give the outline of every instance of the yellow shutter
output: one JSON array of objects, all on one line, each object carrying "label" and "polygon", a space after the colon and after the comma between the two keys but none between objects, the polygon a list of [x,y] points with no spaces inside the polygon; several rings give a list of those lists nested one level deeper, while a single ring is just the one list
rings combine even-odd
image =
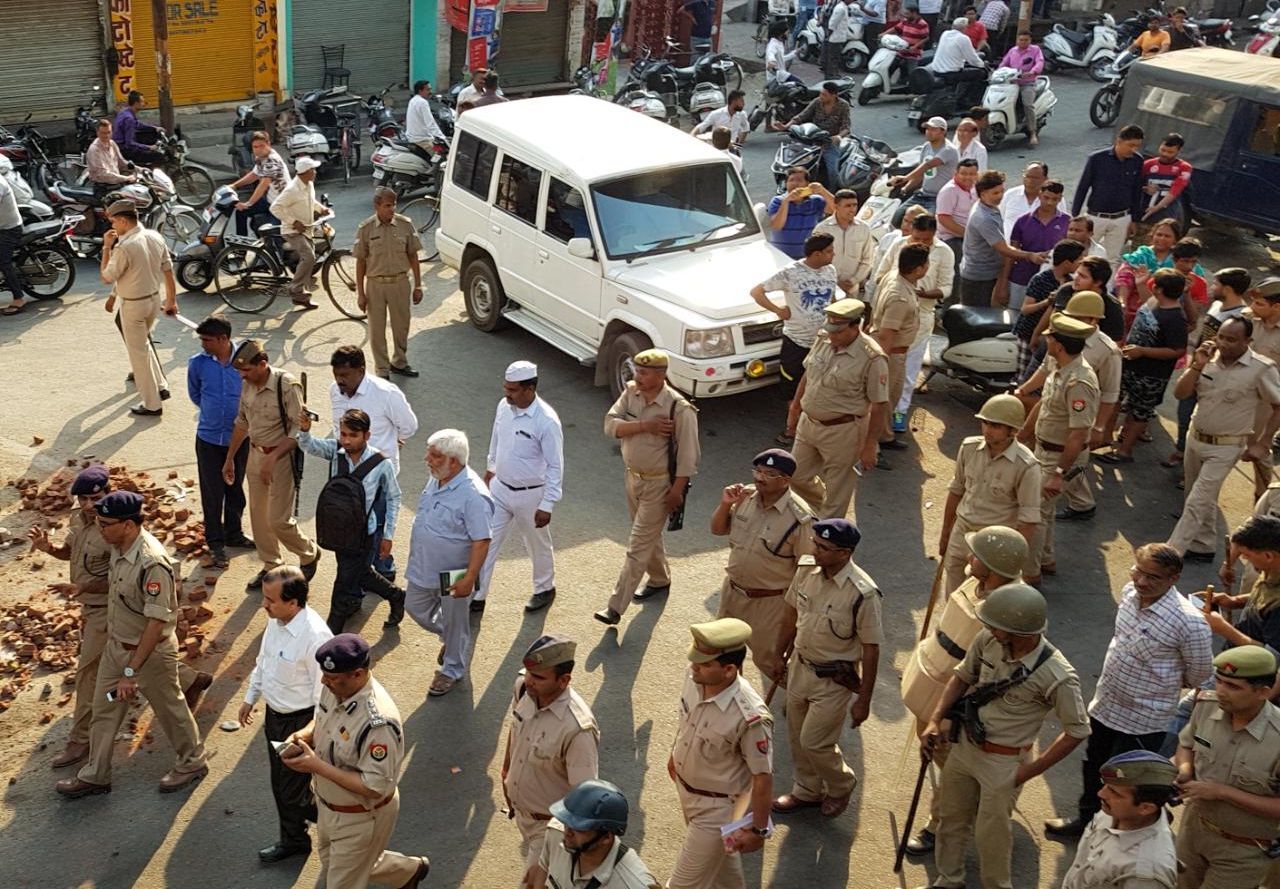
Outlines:
[{"label": "yellow shutter", "polygon": [[[171,62],[171,85],[174,105],[188,105],[237,100],[254,96],[254,20],[250,0],[171,0],[167,4],[169,11],[169,46]],[[137,88],[147,97],[148,107],[157,107],[156,74],[150,0],[131,0]]]}]

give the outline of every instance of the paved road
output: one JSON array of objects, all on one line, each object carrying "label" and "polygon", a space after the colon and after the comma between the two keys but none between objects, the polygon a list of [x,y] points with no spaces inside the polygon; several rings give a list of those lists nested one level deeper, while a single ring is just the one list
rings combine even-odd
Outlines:
[{"label": "paved road", "polygon": [[[539,363],[543,394],[559,409],[566,428],[567,495],[552,524],[557,544],[559,600],[550,611],[527,619],[520,608],[529,591],[528,564],[512,546],[500,562],[488,613],[479,628],[471,680],[443,699],[426,700],[437,643],[409,623],[398,633],[381,633],[382,610],[368,602],[364,630],[380,658],[376,671],[404,713],[409,748],[394,848],[433,858],[431,885],[485,889],[516,884],[518,833],[499,811],[502,723],[522,651],[544,630],[565,631],[580,641],[575,684],[593,705],[603,729],[601,773],[625,788],[635,809],[628,837],[662,880],[669,874],[681,841],[681,816],[663,765],[673,737],[688,625],[712,613],[724,561],[723,546],[705,528],[723,485],[747,479],[750,456],[771,442],[783,410],[772,393],[700,403],[704,466],[692,492],[686,530],[669,537],[674,580],[670,599],[630,610],[619,630],[603,631],[589,613],[602,605],[616,576],[628,531],[617,448],[599,433],[609,395],[591,386],[591,373],[521,330],[482,335],[466,323],[452,272],[434,265],[427,274],[428,294],[415,316],[409,355],[424,375],[405,384],[424,430],[407,445],[402,483],[410,502],[427,478],[421,459],[426,433],[449,425],[467,430],[480,467],[504,366],[517,357]],[[27,697],[0,719],[5,751],[0,779],[10,779],[0,806],[0,883],[25,887],[312,886],[318,861],[260,868],[253,851],[275,840],[264,747],[255,730],[224,735],[216,725],[235,714],[265,616],[240,586],[257,567],[242,555],[219,585],[212,604],[227,621],[205,666],[219,675],[199,718],[215,756],[210,777],[188,795],[158,796],[153,787],[171,759],[161,738],[127,759],[118,752],[114,793],[69,804],[56,798],[48,762],[66,737],[67,718],[36,728],[39,707]],[[952,455],[963,437],[977,430],[970,416],[982,398],[945,381],[934,381],[913,418],[913,448],[864,481],[857,502],[864,538],[857,559],[884,588],[887,638],[870,721],[841,740],[862,783],[847,814],[829,823],[810,813],[791,817],[748,867],[750,887],[866,888],[927,883],[928,868],[912,863],[901,879],[890,872],[893,840],[909,794],[908,720],[896,687],[924,611]],[[198,346],[175,322],[162,321],[156,334],[175,394],[162,421],[134,422],[126,412],[135,397],[121,385],[128,363],[102,308],[103,290],[86,264],[81,285],[63,300],[7,320],[0,352],[12,382],[0,414],[0,475],[49,470],[72,455],[90,455],[158,473],[174,466],[191,475],[193,414],[182,397],[185,360]],[[1168,534],[1180,498],[1167,471],[1154,464],[1170,446],[1163,428],[1131,468],[1092,470],[1104,485],[1096,521],[1060,528],[1063,571],[1048,583],[1052,639],[1068,655],[1091,692],[1132,546]],[[282,301],[260,316],[231,315],[238,334],[261,337],[276,363],[311,372],[313,400],[327,377],[327,357],[337,344],[365,341],[365,329],[326,306],[313,313],[293,314]],[[1069,809],[1079,789],[1078,754],[1024,791],[1015,825],[1015,882],[1022,887],[1056,887],[1072,851],[1042,837],[1041,819]],[[1013,173],[1031,156],[1043,158],[1071,184],[1085,154],[1109,138],[1088,126],[1083,109],[1095,86],[1085,79],[1058,77],[1059,109],[1034,156],[1016,144],[993,154],[993,164]],[[855,112],[856,127],[897,145],[909,143],[902,102],[888,102]],[[773,190],[766,170],[778,137],[754,135],[745,152],[752,191],[762,200]],[[367,205],[367,182],[329,186],[347,238]],[[1257,264],[1257,248],[1214,235],[1206,265]],[[787,790],[791,772],[782,708],[776,708],[776,788]],[[183,296],[184,312],[193,317],[222,309],[215,296]],[[1246,512],[1245,482],[1231,478],[1227,515],[1236,520]],[[334,563],[328,558],[317,579],[316,605],[325,611]],[[302,498],[307,519],[320,484],[313,462]],[[396,550],[403,559],[411,516],[406,509]],[[1197,567],[1182,586],[1194,589],[1211,578]],[[11,510],[12,489],[2,489],[3,511]]]}]

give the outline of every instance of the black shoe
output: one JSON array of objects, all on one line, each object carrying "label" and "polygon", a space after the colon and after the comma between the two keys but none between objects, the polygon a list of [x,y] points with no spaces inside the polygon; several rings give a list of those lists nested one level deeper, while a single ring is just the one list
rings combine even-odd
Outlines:
[{"label": "black shoe", "polygon": [[486,600],[482,599],[473,599],[469,606],[470,613],[481,614],[484,612],[486,604]]},{"label": "black shoe", "polygon": [[391,629],[397,627],[402,621],[405,615],[405,603],[406,593],[404,589],[396,588],[394,596],[388,600],[390,605],[390,613],[388,618],[383,625],[383,629]]},{"label": "black shoe", "polygon": [[259,590],[262,588],[263,580],[268,569],[261,569],[246,585],[246,590]]},{"label": "black shoe", "polygon": [[313,579],[318,569],[319,555],[315,559],[310,562],[300,565],[299,567],[305,579],[309,582]]},{"label": "black shoe", "polygon": [[1062,837],[1080,837],[1084,832],[1087,825],[1087,819],[1077,816],[1070,818],[1058,818],[1046,820],[1044,824],[1044,829],[1047,835]]},{"label": "black shoe", "polygon": [[891,440],[878,443],[881,450],[908,450],[909,446],[905,443],[895,438]]},{"label": "black shoe", "polygon": [[141,405],[137,405],[129,409],[131,414],[137,416],[144,417],[161,416],[163,412],[162,408],[153,409],[148,409]]},{"label": "black shoe", "polygon": [[892,471],[893,468],[883,453],[877,455],[875,467],[876,470]]},{"label": "black shoe", "polygon": [[417,870],[412,878],[399,889],[417,889],[422,880],[426,878],[430,870],[430,864],[429,860],[426,856],[422,856]]},{"label": "black shoe", "polygon": [[621,622],[621,615],[609,607],[598,611],[593,614],[594,619],[609,626],[614,626]]},{"label": "black shoe", "polygon": [[166,388],[162,388],[159,392],[159,396],[162,401],[171,399],[171,394],[170,390]]},{"label": "black shoe", "polygon": [[1069,507],[1065,507],[1057,512],[1055,516],[1058,521],[1066,521],[1087,520],[1093,518],[1096,513],[1096,506],[1083,510],[1074,510]]},{"label": "black shoe", "polygon": [[309,856],[311,852],[311,845],[293,845],[280,842],[258,851],[258,858],[264,863],[275,863],[295,856]]},{"label": "black shoe", "polygon": [[525,612],[530,613],[536,612],[548,607],[552,604],[556,596],[556,590],[553,588],[543,592],[536,593],[529,599],[524,608]]},{"label": "black shoe", "polygon": [[1203,563],[1212,563],[1216,556],[1215,552],[1204,552],[1188,550],[1183,555],[1184,561]]},{"label": "black shoe", "polygon": [[131,383],[135,381],[135,377],[132,371],[126,375],[126,383]]},{"label": "black shoe", "polygon": [[642,602],[658,596],[668,594],[670,589],[670,585],[656,586],[648,583],[645,587],[633,594],[633,601]]},{"label": "black shoe", "polygon": [[398,375],[413,378],[419,377],[420,373],[409,366],[401,367],[393,366],[390,367],[390,373]]},{"label": "black shoe", "polygon": [[224,544],[227,547],[247,549],[251,549],[255,548],[255,541],[242,534],[237,537],[226,540]]},{"label": "black shoe", "polygon": [[905,847],[907,854],[914,855],[924,855],[930,853],[934,850],[936,843],[936,835],[926,828],[918,831],[916,835],[909,839]]}]

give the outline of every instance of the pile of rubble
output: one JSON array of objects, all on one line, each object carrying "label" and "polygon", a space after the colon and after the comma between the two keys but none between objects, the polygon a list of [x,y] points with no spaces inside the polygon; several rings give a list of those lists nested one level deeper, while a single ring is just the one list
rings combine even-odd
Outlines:
[{"label": "pile of rubble", "polygon": [[80,609],[73,604],[43,604],[27,603],[8,607],[0,607],[0,712],[6,710],[17,695],[29,682],[39,668],[53,673],[75,668],[80,638]]}]

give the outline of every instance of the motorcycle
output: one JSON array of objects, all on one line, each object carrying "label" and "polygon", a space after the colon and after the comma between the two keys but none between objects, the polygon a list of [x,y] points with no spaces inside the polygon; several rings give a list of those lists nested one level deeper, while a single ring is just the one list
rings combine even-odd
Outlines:
[{"label": "motorcycle", "polygon": [[[847,188],[857,192],[860,202],[865,200],[871,191],[872,184],[882,171],[897,155],[892,148],[883,142],[852,133],[842,140],[837,156],[837,182],[827,184],[831,191]],[[812,122],[789,127],[787,138],[778,146],[771,169],[780,194],[790,169],[798,166],[807,169],[811,180],[826,182],[829,177],[822,161],[823,152],[831,141],[831,135]]]},{"label": "motorcycle", "polygon": [[1229,49],[1234,49],[1233,21],[1228,18],[1207,18],[1187,21],[1185,26],[1197,36],[1203,45],[1212,46]]},{"label": "motorcycle", "polygon": [[[24,225],[21,240],[14,253],[14,263],[26,294],[37,299],[45,300],[60,297],[74,285],[76,276],[75,257],[67,242],[69,233],[82,219],[73,214],[64,217]],[[5,286],[0,278],[0,287]]]},{"label": "motorcycle", "polygon": [[225,245],[225,236],[236,212],[237,194],[228,184],[216,189],[212,202],[203,210],[203,223],[196,237],[185,244],[178,250],[175,266],[175,275],[179,284],[188,292],[204,291],[213,280],[213,261]]},{"label": "motorcycle", "polygon": [[381,139],[403,139],[403,127],[396,119],[391,109],[391,101],[386,99],[387,93],[402,86],[400,83],[391,83],[380,92],[369,95],[365,101],[364,108],[368,132],[371,142],[377,145]]},{"label": "motorcycle", "polygon": [[157,231],[162,235],[171,254],[193,237],[200,227],[199,217],[194,209],[178,201],[174,185],[163,170],[137,166],[138,182],[121,185],[100,199],[92,185],[83,186],[73,185],[58,179],[48,181],[45,190],[55,208],[64,214],[73,213],[79,217],[67,240],[76,255],[86,258],[96,256],[101,250],[104,234],[111,227],[104,208],[117,200],[127,200],[136,205],[140,222],[146,227]]},{"label": "motorcycle", "polygon": [[897,34],[883,34],[880,39],[880,46],[868,64],[868,70],[857,97],[857,105],[865,106],[882,94],[901,95],[910,93],[910,73],[915,67],[927,64],[933,59],[933,50],[928,50],[917,57],[907,41]]},{"label": "motorcycle", "polygon": [[597,98],[608,99],[608,92],[604,88],[599,78],[599,71],[590,64],[581,66],[573,72],[572,80],[575,85],[569,92],[573,95],[585,95]]},{"label": "motorcycle", "polygon": [[1053,26],[1053,30],[1045,36],[1042,45],[1046,72],[1053,73],[1063,67],[1084,68],[1095,81],[1106,82],[1108,78],[1106,69],[1117,53],[1117,30],[1114,18],[1105,12],[1100,19],[1088,26],[1090,30],[1086,32],[1075,31],[1060,23]]},{"label": "motorcycle", "polygon": [[448,159],[449,143],[436,139],[428,158],[418,146],[407,143],[385,140],[378,146],[371,158],[374,169],[372,176],[374,184],[388,187],[395,191],[399,200],[404,201],[426,195],[439,195],[439,189],[443,179],[443,171]]},{"label": "motorcycle", "polygon": [[292,112],[298,122],[289,127],[286,144],[292,163],[303,157],[311,157],[323,165],[341,164],[344,182],[348,182],[360,163],[361,144],[358,123],[360,98],[349,92],[344,85],[327,89],[313,90],[292,101]]},{"label": "motorcycle", "polygon": [[1259,27],[1258,33],[1251,39],[1246,49],[1247,53],[1273,57],[1280,57],[1280,11],[1278,11],[1264,21]]},{"label": "motorcycle", "polygon": [[[666,120],[674,123],[683,107],[697,123],[706,113],[725,106],[727,92],[741,87],[742,68],[728,53],[705,53],[687,67],[677,67],[667,58],[654,58],[647,49],[633,64],[624,83],[619,87],[613,101],[633,108],[633,93],[651,92],[660,97],[666,109]],[[667,52],[677,49],[679,45],[667,37]]]},{"label": "motorcycle", "polygon": [[[989,110],[988,126],[979,131],[984,145],[991,149],[998,147],[1009,135],[1020,132],[1027,133],[1026,115],[1020,100],[1021,88],[1016,81],[1020,73],[1012,68],[1000,68],[992,73],[982,100],[982,105]],[[1048,77],[1041,75],[1036,78],[1034,111],[1037,131],[1042,131],[1057,102]]]},{"label": "motorcycle", "polygon": [[233,122],[231,142],[227,153],[232,157],[237,173],[242,175],[250,170],[256,164],[252,151],[252,133],[265,130],[265,123],[256,113],[261,106],[257,103],[237,105],[235,120]]},{"label": "motorcycle", "polygon": [[944,333],[932,334],[922,366],[928,371],[925,382],[938,373],[968,384],[983,392],[1007,392],[1016,387],[1017,355],[1016,339],[1011,331],[1016,315],[1006,308],[953,305],[941,310],[941,323]]},{"label": "motorcycle", "polygon": [[1093,126],[1103,128],[1112,126],[1118,117],[1123,96],[1124,86],[1128,70],[1139,56],[1134,50],[1127,49],[1117,57],[1108,70],[1110,80],[1096,92],[1089,106],[1089,115]]},{"label": "motorcycle", "polygon": [[793,79],[776,79],[767,81],[762,89],[761,101],[752,109],[748,116],[749,125],[753,131],[763,123],[767,131],[776,123],[785,123],[800,113],[814,99],[818,97],[824,83],[833,81],[837,86],[837,92],[840,98],[846,101],[852,100],[855,81],[847,77],[831,81],[821,81],[808,85]]},{"label": "motorcycle", "polygon": [[[841,62],[842,68],[845,72],[852,73],[859,71],[866,65],[870,56],[870,52],[864,40],[864,12],[858,4],[849,4],[849,37],[843,48]],[[797,58],[812,64],[820,64],[822,52],[826,39],[825,27],[819,22],[819,16],[810,16],[805,26],[796,37],[795,48]]]},{"label": "motorcycle", "polygon": [[972,107],[981,102],[989,73],[987,68],[966,67],[960,71],[939,75],[924,67],[917,67],[911,76],[911,89],[917,94],[911,101],[908,107],[907,122],[913,131],[919,131],[921,122],[935,116],[940,116],[949,120],[963,115]]},{"label": "motorcycle", "polygon": [[171,134],[162,128],[153,126],[139,132],[139,142],[144,143],[151,139],[150,146],[162,155],[162,160],[153,166],[168,177],[178,200],[189,208],[198,209],[209,203],[215,186],[212,175],[206,168],[187,160],[188,147],[179,124]]},{"label": "motorcycle", "polygon": [[77,107],[75,114],[75,123],[77,142],[80,152],[84,153],[96,136],[98,121],[109,115],[106,100],[101,85],[93,85],[88,104]]},{"label": "motorcycle", "polygon": [[36,200],[30,184],[17,174],[8,158],[0,155],[0,178],[4,179],[13,191],[23,225],[50,220],[54,217],[52,207],[41,201]]}]

